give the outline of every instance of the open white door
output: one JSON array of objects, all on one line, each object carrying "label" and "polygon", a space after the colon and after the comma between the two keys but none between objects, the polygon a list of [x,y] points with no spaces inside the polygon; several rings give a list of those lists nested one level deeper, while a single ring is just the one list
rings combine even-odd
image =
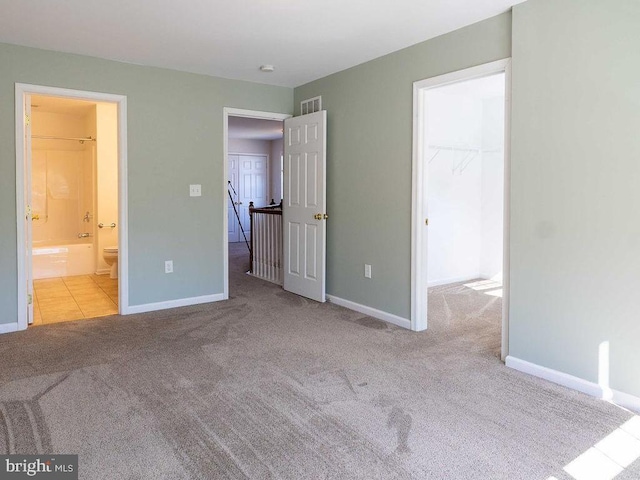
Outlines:
[{"label": "open white door", "polygon": [[284,290],[321,302],[325,302],[326,236],[326,150],[326,111],[320,111],[315,113],[287,119],[284,123],[284,189],[283,193],[284,265]]},{"label": "open white door", "polygon": [[27,298],[19,301],[27,301],[27,323],[32,324],[34,319],[33,312],[34,305],[33,284],[32,251],[32,210],[31,203],[32,191],[31,177],[32,179],[31,164],[31,157],[32,153],[31,144],[32,137],[31,128],[31,95],[24,95],[24,110],[25,114],[24,123],[24,164],[25,220],[25,265],[26,273],[25,278],[27,283],[26,288]]}]

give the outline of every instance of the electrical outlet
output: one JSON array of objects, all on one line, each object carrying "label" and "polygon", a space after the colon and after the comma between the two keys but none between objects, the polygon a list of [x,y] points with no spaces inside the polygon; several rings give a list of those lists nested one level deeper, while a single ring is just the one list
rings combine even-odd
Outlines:
[{"label": "electrical outlet", "polygon": [[371,278],[372,276],[371,269],[371,265],[369,264],[365,264],[364,267],[364,274],[365,278]]},{"label": "electrical outlet", "polygon": [[165,261],[165,273],[173,273],[173,262],[172,260],[169,260]]},{"label": "electrical outlet", "polygon": [[193,197],[197,197],[201,196],[201,185],[199,184],[194,184],[190,185],[190,196]]}]

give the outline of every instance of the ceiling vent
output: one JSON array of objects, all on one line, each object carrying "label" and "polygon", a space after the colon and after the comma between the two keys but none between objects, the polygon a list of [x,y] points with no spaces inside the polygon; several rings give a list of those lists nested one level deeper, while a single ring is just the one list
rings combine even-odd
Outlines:
[{"label": "ceiling vent", "polygon": [[321,95],[313,98],[305,100],[301,102],[301,115],[311,114],[322,110],[322,100]]}]

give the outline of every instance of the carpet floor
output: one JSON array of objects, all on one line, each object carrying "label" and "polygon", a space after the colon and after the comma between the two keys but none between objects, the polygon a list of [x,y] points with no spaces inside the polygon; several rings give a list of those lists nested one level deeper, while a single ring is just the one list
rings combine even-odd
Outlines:
[{"label": "carpet floor", "polygon": [[[82,479],[522,479],[582,479],[575,473],[604,439],[620,431],[640,442],[638,417],[613,405],[506,368],[500,361],[500,298],[457,284],[430,291],[430,329],[421,333],[411,332],[337,306],[312,302],[244,274],[248,263],[242,243],[230,247],[230,300],[221,302],[124,317],[117,316],[40,326],[0,337],[0,453],[78,453]],[[593,478],[640,479],[640,463],[632,457],[616,474]]]}]

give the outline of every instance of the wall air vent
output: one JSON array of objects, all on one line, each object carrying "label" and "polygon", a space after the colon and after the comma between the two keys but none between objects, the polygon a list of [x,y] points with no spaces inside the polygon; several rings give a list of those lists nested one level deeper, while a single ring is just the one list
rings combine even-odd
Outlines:
[{"label": "wall air vent", "polygon": [[321,95],[313,98],[305,100],[301,102],[301,115],[311,114],[322,110],[322,100]]}]

